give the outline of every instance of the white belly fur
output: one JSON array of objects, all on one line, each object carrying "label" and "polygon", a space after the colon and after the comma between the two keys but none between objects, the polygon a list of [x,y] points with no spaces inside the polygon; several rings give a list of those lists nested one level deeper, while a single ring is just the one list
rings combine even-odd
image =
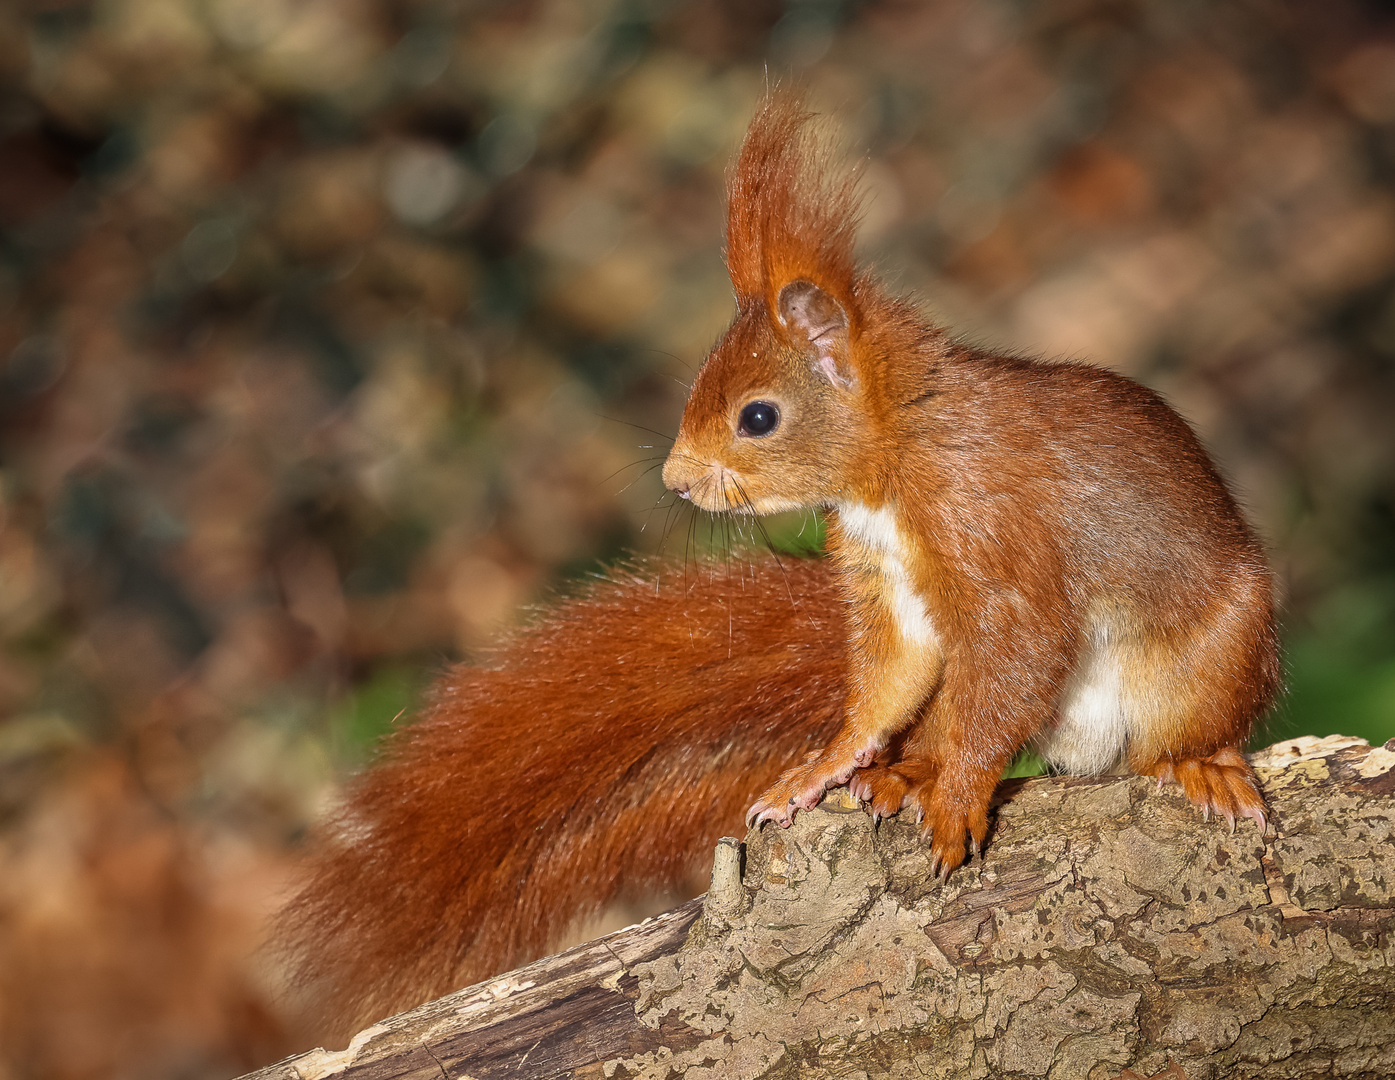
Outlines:
[{"label": "white belly fur", "polygon": [[1101,619],[1094,622],[1090,637],[1060,698],[1058,725],[1036,738],[1034,748],[1054,766],[1072,774],[1087,775],[1108,771],[1117,763],[1125,747],[1127,732],[1122,651],[1107,622]]},{"label": "white belly fur", "polygon": [[[1055,767],[1078,776],[1106,772],[1117,763],[1125,748],[1127,729],[1120,630],[1108,616],[1118,611],[1103,604],[1092,619],[1089,639],[1061,696],[1056,726],[1036,739],[1033,747]],[[852,504],[840,507],[840,519],[846,540],[859,548],[869,561],[878,565],[887,584],[886,600],[902,638],[916,645],[932,645],[939,639],[923,598],[916,592],[905,564],[906,547],[892,508]]]}]

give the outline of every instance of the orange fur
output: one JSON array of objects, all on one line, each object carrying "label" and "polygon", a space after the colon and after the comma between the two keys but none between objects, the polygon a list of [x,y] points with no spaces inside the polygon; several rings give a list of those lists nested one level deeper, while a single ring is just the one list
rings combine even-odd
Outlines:
[{"label": "orange fur", "polygon": [[1105,369],[992,355],[962,347],[885,292],[850,259],[856,200],[849,181],[832,178],[799,102],[776,96],[754,119],[730,186],[728,257],[739,302],[736,320],[700,370],[664,474],[668,486],[709,511],[754,513],[816,505],[829,510],[829,550],[849,606],[848,714],[823,754],[790,768],[751,808],[750,820],[786,823],[835,784],[850,782],[880,815],[910,804],[923,816],[936,862],[946,873],[985,840],[990,796],[1005,764],[1027,743],[1070,772],[1099,772],[1123,756],[1136,771],[1176,779],[1203,809],[1264,820],[1257,787],[1238,750],[1278,690],[1279,668],[1270,576],[1261,548],[1189,427],[1151,391]]},{"label": "orange fur", "polygon": [[641,563],[562,604],[500,646],[489,667],[460,666],[441,678],[420,720],[392,735],[378,764],[352,784],[304,888],[282,915],[279,937],[294,951],[301,974],[338,1034],[542,955],[568,926],[648,890],[670,889],[703,874],[716,840],[739,827],[744,807],[777,773],[783,760],[819,746],[835,729],[843,711],[843,611],[826,566],[816,561],[764,559],[704,570],[663,563]]},{"label": "orange fur", "polygon": [[697,873],[758,791],[752,817],[784,822],[843,780],[881,816],[914,806],[931,834],[934,858],[947,873],[985,840],[991,791],[1012,754],[1030,742],[1067,769],[1100,770],[1122,754],[1136,771],[1178,781],[1192,800],[1227,817],[1264,815],[1253,775],[1238,751],[1280,683],[1269,574],[1261,550],[1191,430],[1153,392],[1103,369],[994,356],[960,347],[856,267],[851,251],[858,199],[852,181],[835,178],[798,102],[775,97],[756,116],[731,181],[727,256],[739,302],[735,321],[701,368],[664,474],[668,485],[707,510],[747,512],[816,505],[829,510],[829,561],[758,562],[737,576],[646,563],[565,603],[503,645],[489,668],[460,667],[441,679],[421,721],[390,738],[383,761],[350,787],[334,834],[281,927],[341,1031],[527,960],[554,944],[563,928],[632,893],[670,886]]}]

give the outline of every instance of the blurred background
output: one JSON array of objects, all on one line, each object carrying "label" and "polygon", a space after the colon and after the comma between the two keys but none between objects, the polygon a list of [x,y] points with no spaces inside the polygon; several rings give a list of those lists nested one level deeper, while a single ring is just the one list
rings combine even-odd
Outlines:
[{"label": "blurred background", "polygon": [[1270,546],[1282,578],[1291,694],[1261,739],[1340,732],[1382,741],[1395,734],[1395,29],[1381,3],[1153,0],[842,2],[836,0],[37,0],[0,9],[0,1078],[226,1077],[310,1044],[273,964],[255,952],[267,916],[294,879],[296,848],[344,775],[439,668],[480,648],[525,605],[626,550],[654,550],[672,525],[655,473],[692,372],[733,312],[720,254],[724,168],[767,81],[801,80],[863,166],[870,198],[861,243],[892,285],[967,339],[997,348],[1101,362],[1155,386],[1199,428]]}]

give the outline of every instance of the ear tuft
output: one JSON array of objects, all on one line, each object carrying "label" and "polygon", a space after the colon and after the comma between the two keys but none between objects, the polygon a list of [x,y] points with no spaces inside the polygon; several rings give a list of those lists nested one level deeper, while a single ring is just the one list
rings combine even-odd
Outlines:
[{"label": "ear tuft", "polygon": [[778,313],[781,324],[799,344],[808,344],[815,356],[814,368],[836,386],[852,387],[854,380],[849,361],[848,338],[849,322],[847,312],[839,301],[810,281],[801,279],[786,284],[778,293]]},{"label": "ear tuft", "polygon": [[[841,165],[825,126],[815,121],[800,94],[776,91],[765,99],[751,122],[729,180],[726,259],[740,307],[747,310],[758,299],[771,309],[778,307],[777,290],[796,280],[816,281],[847,303],[854,298],[857,275],[853,243],[861,204],[856,176]],[[855,327],[860,313],[850,308],[846,313]]]}]

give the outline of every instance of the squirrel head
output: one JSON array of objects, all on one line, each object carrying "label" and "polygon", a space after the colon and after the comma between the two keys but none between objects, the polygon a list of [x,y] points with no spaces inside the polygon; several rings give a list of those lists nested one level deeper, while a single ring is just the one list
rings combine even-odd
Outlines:
[{"label": "squirrel head", "polygon": [[809,130],[811,116],[797,99],[777,94],[763,103],[748,131],[729,182],[726,260],[739,304],[736,318],[700,368],[663,473],[665,485],[707,510],[761,513],[839,503],[853,496],[872,437],[869,381],[873,376],[863,356],[864,305],[875,288],[857,271],[852,248],[860,204],[854,178],[836,168],[825,141]]}]

